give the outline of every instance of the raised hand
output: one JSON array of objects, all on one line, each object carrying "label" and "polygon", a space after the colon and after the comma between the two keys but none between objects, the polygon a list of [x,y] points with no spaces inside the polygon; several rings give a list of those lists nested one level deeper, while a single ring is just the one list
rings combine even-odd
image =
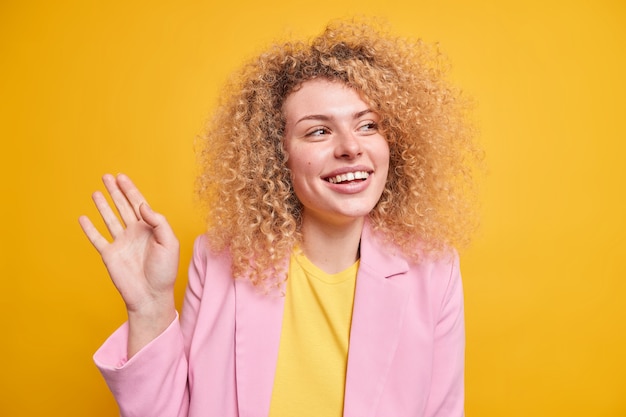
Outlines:
[{"label": "raised hand", "polygon": [[163,216],[151,210],[142,194],[127,176],[121,174],[116,177],[108,174],[103,177],[103,181],[122,221],[121,223],[101,192],[95,192],[92,196],[96,206],[112,238],[111,243],[99,232],[88,217],[80,216],[79,222],[85,234],[101,256],[113,282],[125,302],[129,319],[129,332],[128,353],[129,357],[163,331],[175,317],[174,296],[174,285],[178,268],[179,252],[179,244],[170,226]]}]

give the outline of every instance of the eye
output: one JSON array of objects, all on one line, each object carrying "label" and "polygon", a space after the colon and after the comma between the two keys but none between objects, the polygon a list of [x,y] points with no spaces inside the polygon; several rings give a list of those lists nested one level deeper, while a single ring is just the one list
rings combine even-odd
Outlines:
[{"label": "eye", "polygon": [[327,128],[323,127],[317,127],[308,131],[305,136],[308,137],[320,137],[324,135],[329,134],[330,132]]},{"label": "eye", "polygon": [[378,125],[376,122],[372,121],[367,121],[359,125],[358,129],[360,132],[369,133],[374,133],[378,131]]}]

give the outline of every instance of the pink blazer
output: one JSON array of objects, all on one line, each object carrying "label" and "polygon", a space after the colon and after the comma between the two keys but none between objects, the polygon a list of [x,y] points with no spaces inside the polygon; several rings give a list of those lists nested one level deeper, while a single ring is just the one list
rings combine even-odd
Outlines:
[{"label": "pink blazer", "polygon": [[[232,280],[228,256],[214,254],[207,249],[206,236],[196,239],[181,319],[175,321],[163,333],[130,359],[126,360],[127,324],[118,329],[95,354],[94,359],[119,404],[122,417],[190,416],[241,417],[268,416],[281,331],[284,298],[278,295],[263,294],[245,280]],[[462,287],[456,253],[438,260],[425,259],[416,265],[381,244],[366,224],[361,241],[361,262],[357,277],[345,390],[344,417],[458,417],[464,415],[464,331]]]}]

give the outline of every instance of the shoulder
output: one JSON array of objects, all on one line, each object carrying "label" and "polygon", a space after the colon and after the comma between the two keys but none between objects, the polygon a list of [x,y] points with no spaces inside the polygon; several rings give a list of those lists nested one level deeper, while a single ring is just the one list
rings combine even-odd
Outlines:
[{"label": "shoulder", "polygon": [[230,254],[228,250],[217,251],[212,248],[210,241],[206,233],[197,237],[194,241],[192,257],[189,269],[189,285],[193,285],[193,281],[204,284],[209,274],[213,281],[213,277],[226,277],[232,280],[232,264]]},{"label": "shoulder", "polygon": [[411,263],[406,277],[416,303],[429,306],[431,316],[435,323],[452,314],[457,317],[459,311],[462,316],[463,304],[463,289],[459,261],[459,256],[456,250],[450,248],[444,252],[436,253],[423,253],[417,262]]},{"label": "shoulder", "polygon": [[417,260],[408,260],[411,269],[420,269],[430,272],[428,274],[441,280],[447,281],[453,277],[459,270],[459,256],[457,252],[454,248],[447,248],[439,252],[428,252],[417,249]]},{"label": "shoulder", "polygon": [[208,261],[222,263],[231,263],[231,258],[230,253],[227,249],[219,250],[215,250],[209,239],[208,235],[205,233],[196,237],[193,247],[193,257],[194,261],[198,260],[204,263]]},{"label": "shoulder", "polygon": [[373,229],[367,222],[362,233],[361,246],[361,254],[364,262],[374,265],[380,270],[394,269],[411,274],[416,272],[440,279],[445,280],[458,271],[459,257],[455,249],[449,247],[437,252],[428,251],[424,249],[426,245],[417,237],[409,252],[404,250],[395,244],[392,239]]}]

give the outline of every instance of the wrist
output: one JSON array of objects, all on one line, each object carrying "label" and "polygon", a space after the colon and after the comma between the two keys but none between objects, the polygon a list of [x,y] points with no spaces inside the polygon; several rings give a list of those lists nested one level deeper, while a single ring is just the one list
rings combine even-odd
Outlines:
[{"label": "wrist", "polygon": [[127,312],[129,324],[139,324],[143,327],[163,327],[163,324],[169,325],[176,315],[175,305],[173,296],[147,302],[133,308],[127,308]]},{"label": "wrist", "polygon": [[157,301],[144,305],[139,309],[127,310],[129,331],[127,351],[128,349],[128,359],[136,353],[166,330],[176,318],[176,312],[173,295],[170,300]]}]

